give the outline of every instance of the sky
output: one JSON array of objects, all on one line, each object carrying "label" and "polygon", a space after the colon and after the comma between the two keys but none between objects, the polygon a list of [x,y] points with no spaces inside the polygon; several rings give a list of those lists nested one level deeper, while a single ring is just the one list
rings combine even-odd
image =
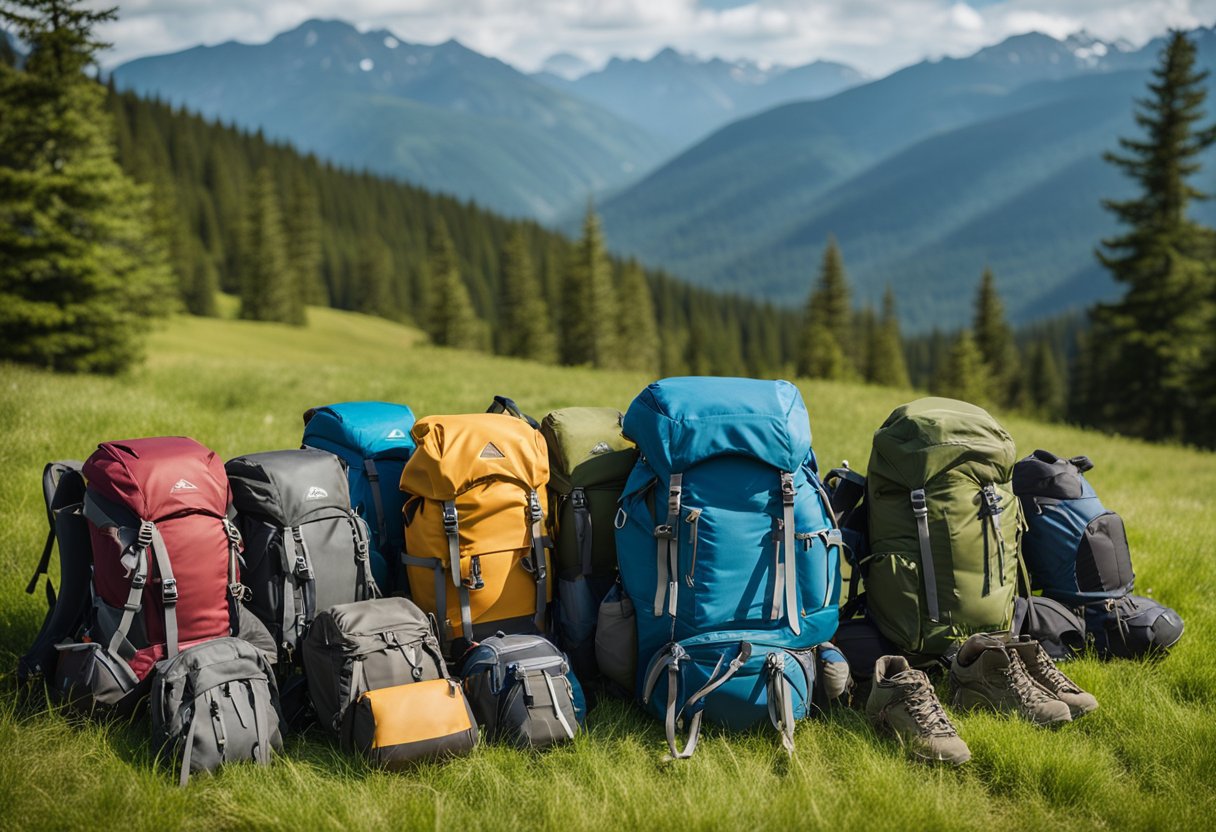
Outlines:
[{"label": "sky", "polygon": [[[128,0],[119,3],[120,19],[102,32],[115,46],[102,62],[109,67],[135,57],[232,40],[259,43],[312,17],[341,18],[363,29],[386,28],[407,42],[434,43],[452,38],[526,71],[535,70],[551,54],[564,50],[598,66],[613,56],[646,58],[667,45],[702,57],[745,58],[765,63],[801,64],[817,59],[842,60],[875,77],[925,58],[964,55],[1013,35],[1036,29],[1059,38],[1083,29],[1106,40],[1123,38],[1138,46],[1168,28],[1216,24],[1216,0],[851,0]],[[95,8],[114,5],[88,0]]]}]

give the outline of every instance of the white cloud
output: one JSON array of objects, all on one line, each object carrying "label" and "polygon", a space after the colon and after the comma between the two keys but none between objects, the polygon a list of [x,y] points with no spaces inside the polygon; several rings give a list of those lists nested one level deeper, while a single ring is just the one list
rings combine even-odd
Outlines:
[{"label": "white cloud", "polygon": [[120,20],[103,32],[116,46],[105,62],[111,65],[133,57],[233,39],[258,43],[311,17],[342,18],[362,28],[386,28],[405,42],[438,42],[454,37],[474,48],[530,71],[552,52],[567,51],[599,64],[611,56],[647,57],[667,45],[704,56],[745,57],[766,62],[802,63],[819,58],[845,61],[877,75],[928,56],[960,55],[1018,33],[1036,29],[1059,37],[1083,28],[1100,37],[1143,42],[1171,26],[1210,25],[1216,21],[1216,0],[887,0],[740,0],[736,2],[700,2],[696,0],[209,0],[131,0],[120,7]]}]

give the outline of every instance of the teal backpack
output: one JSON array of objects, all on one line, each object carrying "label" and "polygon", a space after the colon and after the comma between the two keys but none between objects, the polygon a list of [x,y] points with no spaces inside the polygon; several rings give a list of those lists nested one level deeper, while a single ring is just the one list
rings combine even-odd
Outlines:
[{"label": "teal backpack", "polygon": [[[654,382],[634,400],[623,421],[624,434],[636,442],[642,454],[626,485],[615,524],[621,583],[635,610],[638,647],[636,696],[663,720],[672,757],[692,755],[703,718],[739,730],[769,720],[781,733],[786,750],[792,750],[794,721],[808,715],[815,678],[815,646],[832,638],[838,618],[840,535],[817,472],[807,411],[797,388],[785,381],[688,377]],[[681,750],[676,732],[682,720],[689,735]]]},{"label": "teal backpack", "polygon": [[349,482],[351,506],[368,524],[371,536],[370,555],[374,578],[385,594],[406,591],[407,585],[402,558],[404,539],[402,509],[404,496],[399,487],[402,471],[415,446],[410,434],[416,418],[410,408],[404,405],[372,401],[338,403],[309,409],[304,415],[303,446],[328,451],[340,457],[346,465]]}]

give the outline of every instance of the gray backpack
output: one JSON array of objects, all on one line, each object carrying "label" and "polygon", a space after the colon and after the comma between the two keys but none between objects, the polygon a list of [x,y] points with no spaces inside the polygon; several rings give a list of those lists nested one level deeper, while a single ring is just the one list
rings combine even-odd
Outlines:
[{"label": "gray backpack", "polygon": [[433,623],[412,601],[398,597],[388,597],[334,606],[316,616],[303,647],[303,661],[310,694],[319,722],[325,730],[338,737],[344,750],[353,750],[358,746],[353,737],[354,707],[365,692],[416,682],[448,678]]},{"label": "gray backpack", "polygon": [[371,572],[367,524],[351,508],[346,474],[339,458],[326,451],[303,449],[250,454],[230,460],[225,466],[230,481],[237,520],[244,543],[242,579],[252,592],[247,605],[268,627],[279,646],[282,671],[287,672],[316,612],[336,605],[375,597],[380,594]]},{"label": "gray backpack", "polygon": [[268,765],[272,751],[282,751],[282,731],[277,688],[270,665],[261,652],[241,638],[225,637],[200,643],[157,665],[150,700],[153,738],[161,753],[175,760],[180,770],[180,784],[185,786],[192,772],[212,771],[229,762],[252,761],[262,765]]},{"label": "gray backpack", "polygon": [[504,741],[520,747],[543,747],[572,740],[580,725],[585,707],[581,689],[571,671],[567,657],[544,637],[529,635],[506,635],[500,632],[494,636],[483,640],[465,656],[461,670],[465,692],[477,721],[491,741]]}]

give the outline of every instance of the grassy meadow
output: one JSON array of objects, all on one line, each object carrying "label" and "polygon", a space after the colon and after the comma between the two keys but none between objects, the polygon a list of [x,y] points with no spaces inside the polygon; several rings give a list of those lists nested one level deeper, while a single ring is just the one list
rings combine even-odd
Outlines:
[{"label": "grassy meadow", "polygon": [[[147,364],[125,378],[68,377],[0,364],[0,682],[0,829],[355,829],[720,829],[865,827],[869,829],[1208,828],[1216,814],[1216,658],[1207,637],[1215,629],[1216,456],[1175,447],[1159,447],[1011,417],[1004,419],[1023,455],[1038,447],[1091,457],[1097,465],[1090,477],[1106,504],[1126,517],[1140,594],[1152,594],[1180,611],[1187,623],[1186,637],[1162,663],[1076,661],[1066,671],[1101,700],[1100,711],[1053,733],[1005,717],[951,713],[975,757],[959,771],[908,763],[896,743],[876,736],[859,711],[841,709],[798,726],[796,755],[787,759],[772,730],[737,736],[709,728],[693,760],[665,761],[661,725],[626,703],[605,702],[591,712],[587,731],[571,745],[538,755],[483,745],[470,757],[400,775],[381,773],[339,753],[317,734],[289,737],[286,752],[268,769],[238,765],[179,790],[168,769],[150,756],[146,721],[97,727],[15,706],[11,668],[38,628],[46,606],[41,594],[23,594],[47,530],[38,479],[45,460],[84,457],[102,440],[165,434],[189,434],[225,456],[298,445],[305,408],[333,401],[367,398],[406,402],[420,415],[483,410],[494,394],[510,395],[537,418],[556,407],[580,404],[625,407],[650,379],[636,374],[551,367],[430,347],[415,331],[377,319],[313,308],[309,328],[179,317],[152,334]],[[871,433],[908,392],[828,383],[801,385],[811,414],[815,450],[825,468],[845,459],[864,469]]]}]

